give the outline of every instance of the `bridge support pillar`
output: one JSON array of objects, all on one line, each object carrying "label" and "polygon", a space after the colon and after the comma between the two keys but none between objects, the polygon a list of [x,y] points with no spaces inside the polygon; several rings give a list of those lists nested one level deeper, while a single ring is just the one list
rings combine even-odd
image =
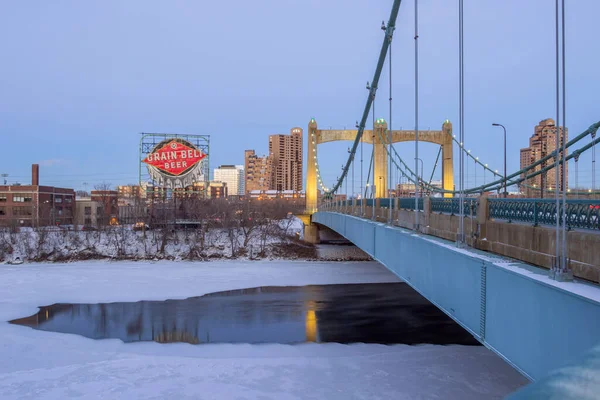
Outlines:
[{"label": "bridge support pillar", "polygon": [[387,193],[388,179],[388,158],[386,150],[386,145],[389,141],[386,136],[388,134],[387,123],[383,121],[376,123],[375,129],[373,134],[374,152],[374,168],[373,183],[375,186],[375,198],[383,198],[388,197]]},{"label": "bridge support pillar", "polygon": [[312,118],[308,126],[307,145],[307,161],[306,184],[305,198],[306,206],[306,212],[311,214],[317,211],[318,194],[317,179],[317,167],[316,162],[318,137],[317,124],[315,120]]},{"label": "bridge support pillar", "polygon": [[320,243],[319,230],[318,226],[315,224],[311,223],[309,224],[304,226],[304,241],[305,241],[312,244],[316,244]]},{"label": "bridge support pillar", "polygon": [[[453,141],[452,124],[446,120],[442,127],[442,167],[442,186],[444,190],[454,190],[453,160]],[[454,197],[449,193],[444,193],[442,197]]]}]

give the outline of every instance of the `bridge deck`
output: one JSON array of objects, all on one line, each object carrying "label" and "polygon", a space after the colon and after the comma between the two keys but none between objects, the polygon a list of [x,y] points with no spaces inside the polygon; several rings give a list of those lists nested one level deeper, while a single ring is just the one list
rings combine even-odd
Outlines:
[{"label": "bridge deck", "polygon": [[313,215],[313,222],[330,228],[344,236],[396,274],[469,331],[486,346],[494,351],[530,379],[539,379],[554,369],[576,361],[600,341],[600,290],[598,286],[579,281],[559,282],[548,279],[546,270],[527,265],[517,261],[476,250],[457,248],[454,243],[438,238],[416,234],[408,230],[348,215],[331,212],[318,212]]}]

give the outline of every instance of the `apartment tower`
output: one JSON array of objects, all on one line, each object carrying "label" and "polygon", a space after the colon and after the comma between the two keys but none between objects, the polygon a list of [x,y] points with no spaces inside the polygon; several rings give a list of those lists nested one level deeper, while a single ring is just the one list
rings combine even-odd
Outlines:
[{"label": "apartment tower", "polygon": [[[522,169],[536,162],[550,154],[556,149],[556,138],[557,128],[553,119],[549,118],[541,121],[534,129],[534,133],[529,140],[529,147],[520,150],[520,168]],[[568,163],[563,167],[561,164],[557,175],[555,167],[523,182],[534,189],[526,187],[522,189],[529,197],[534,197],[543,196],[543,192],[552,191],[560,188],[561,191],[568,188]],[[544,167],[555,163],[555,159],[551,158],[534,168],[534,171],[538,171]],[[562,140],[568,141],[568,129],[565,129],[563,136],[563,129],[561,128],[560,146],[562,147]],[[564,173],[566,176],[566,188],[562,188],[562,177]],[[542,187],[543,191],[538,190]],[[520,177],[524,177],[523,173]]]},{"label": "apartment tower", "polygon": [[290,135],[286,135],[278,134],[269,136],[269,154],[272,164],[272,169],[270,190],[283,191],[290,190],[299,192],[302,191],[303,182],[302,169],[302,148],[303,144],[302,139],[303,132],[302,128],[297,127],[290,129]]}]

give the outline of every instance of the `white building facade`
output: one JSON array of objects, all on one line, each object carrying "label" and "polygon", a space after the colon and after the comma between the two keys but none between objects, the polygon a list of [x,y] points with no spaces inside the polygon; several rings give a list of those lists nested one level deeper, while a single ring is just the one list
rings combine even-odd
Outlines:
[{"label": "white building facade", "polygon": [[214,181],[223,182],[227,183],[228,193],[229,196],[234,195],[243,196],[245,192],[245,179],[244,166],[240,165],[222,165],[214,169]]}]

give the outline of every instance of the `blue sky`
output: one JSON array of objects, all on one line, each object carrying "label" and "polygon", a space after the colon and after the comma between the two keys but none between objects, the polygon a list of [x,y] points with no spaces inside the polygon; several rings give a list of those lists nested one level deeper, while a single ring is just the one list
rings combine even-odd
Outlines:
[{"label": "blue sky", "polygon": [[[0,134],[3,140],[0,173],[9,173],[9,181],[29,182],[30,163],[40,162],[42,183],[79,188],[104,181],[114,184],[137,183],[139,131],[211,134],[211,166],[243,163],[243,150],[251,148],[266,154],[269,134],[286,133],[294,126],[306,128],[311,116],[323,127],[352,127],[362,112],[367,93],[364,85],[371,79],[382,40],[381,21],[388,18],[392,1],[376,0],[269,0],[217,2],[201,1],[106,0],[94,2],[64,1],[3,2],[0,14]],[[492,122],[501,122],[508,128],[508,171],[518,169],[520,147],[525,147],[537,121],[554,116],[554,0],[467,0],[465,6],[465,145],[492,167],[502,169],[502,130],[490,127]],[[457,129],[458,110],[457,1],[420,0],[420,127],[438,129],[447,117]],[[576,0],[567,4],[567,124],[572,136],[600,119],[599,36],[596,19],[600,12],[599,0]],[[414,125],[413,1],[402,2],[393,47],[393,128],[411,129]],[[333,182],[347,156],[348,143],[324,144],[319,159],[326,184]],[[377,116],[389,119],[387,65],[377,100]],[[437,150],[433,144],[422,146],[426,177],[430,174]],[[591,180],[591,158],[581,158],[578,181],[583,185]],[[412,159],[413,143],[402,143],[397,148],[407,160]],[[469,170],[469,183],[476,183],[473,169]],[[477,183],[482,183],[482,172],[478,170]]]}]

